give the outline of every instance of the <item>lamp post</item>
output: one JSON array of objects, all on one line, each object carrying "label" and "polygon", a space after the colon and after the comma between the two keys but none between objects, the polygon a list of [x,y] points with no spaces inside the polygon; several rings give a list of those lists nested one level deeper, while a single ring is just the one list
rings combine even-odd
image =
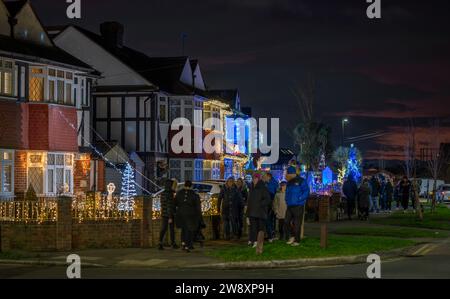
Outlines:
[{"label": "lamp post", "polygon": [[345,138],[345,125],[349,122],[348,118],[343,118],[341,122],[342,126],[342,146],[344,146]]}]

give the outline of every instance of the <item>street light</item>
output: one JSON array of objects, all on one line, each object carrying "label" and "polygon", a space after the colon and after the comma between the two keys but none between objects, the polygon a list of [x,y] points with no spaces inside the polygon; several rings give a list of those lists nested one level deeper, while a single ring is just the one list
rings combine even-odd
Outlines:
[{"label": "street light", "polygon": [[343,118],[341,123],[342,125],[342,146],[344,146],[345,134],[345,123],[346,125],[349,121],[348,118]]}]

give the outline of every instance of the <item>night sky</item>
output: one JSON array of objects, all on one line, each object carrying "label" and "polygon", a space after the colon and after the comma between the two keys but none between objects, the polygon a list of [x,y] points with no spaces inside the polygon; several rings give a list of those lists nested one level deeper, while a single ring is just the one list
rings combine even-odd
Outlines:
[{"label": "night sky", "polygon": [[125,24],[125,43],[152,56],[181,56],[181,34],[188,34],[185,54],[199,59],[206,84],[211,88],[239,88],[243,106],[251,106],[256,117],[279,117],[281,121],[281,144],[294,149],[291,131],[299,120],[298,105],[291,91],[308,74],[312,74],[316,83],[315,118],[332,125],[335,145],[340,143],[342,117],[349,117],[350,122],[346,129],[346,136],[356,136],[376,132],[388,132],[377,138],[355,143],[367,158],[383,157],[387,159],[401,158],[406,124],[413,118],[418,130],[419,142],[423,143],[429,135],[430,120],[440,118],[443,140],[450,140],[450,1],[382,0],[382,20],[369,20],[366,15],[366,0],[331,1],[311,0],[129,0],[82,0],[82,19],[74,22],[65,17],[66,0],[31,0],[44,25],[59,25],[71,22],[97,32],[99,23],[114,20]]}]

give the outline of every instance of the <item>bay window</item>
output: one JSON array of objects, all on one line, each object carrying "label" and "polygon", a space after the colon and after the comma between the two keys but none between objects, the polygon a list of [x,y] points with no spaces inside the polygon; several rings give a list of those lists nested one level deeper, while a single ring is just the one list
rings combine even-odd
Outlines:
[{"label": "bay window", "polygon": [[9,196],[13,195],[14,191],[14,152],[11,150],[4,150],[0,149],[0,196]]},{"label": "bay window", "polygon": [[32,67],[30,73],[29,89],[30,101],[41,102],[48,102],[69,105],[74,105],[74,76],[72,72],[69,72],[52,68],[38,67]]},{"label": "bay window", "polygon": [[67,153],[38,153],[30,152],[28,155],[28,184],[34,187],[36,194],[45,194],[52,195],[73,193],[73,154]]}]

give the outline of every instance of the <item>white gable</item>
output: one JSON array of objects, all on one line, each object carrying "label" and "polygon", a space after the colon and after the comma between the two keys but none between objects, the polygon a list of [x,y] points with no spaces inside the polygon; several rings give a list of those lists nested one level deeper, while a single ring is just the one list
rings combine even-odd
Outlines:
[{"label": "white gable", "polygon": [[51,40],[50,40],[46,32],[40,23],[36,15],[28,2],[27,2],[16,16],[17,23],[14,27],[14,37],[22,40],[31,41],[38,44],[42,44],[48,46],[52,46]]},{"label": "white gable", "polygon": [[180,77],[180,82],[181,82],[187,85],[192,86],[193,83],[192,78],[192,71],[189,60],[187,58],[182,72],[182,73]]},{"label": "white gable", "polygon": [[75,28],[70,26],[58,35],[54,40],[56,45],[77,58],[101,72],[102,77],[98,81],[98,85],[103,86],[126,85],[136,85],[141,86],[143,85],[154,86],[144,78],[107,51],[87,37]]},{"label": "white gable", "polygon": [[194,71],[195,83],[195,87],[201,90],[206,90],[204,82],[200,68],[200,64],[199,66],[198,62]]}]

